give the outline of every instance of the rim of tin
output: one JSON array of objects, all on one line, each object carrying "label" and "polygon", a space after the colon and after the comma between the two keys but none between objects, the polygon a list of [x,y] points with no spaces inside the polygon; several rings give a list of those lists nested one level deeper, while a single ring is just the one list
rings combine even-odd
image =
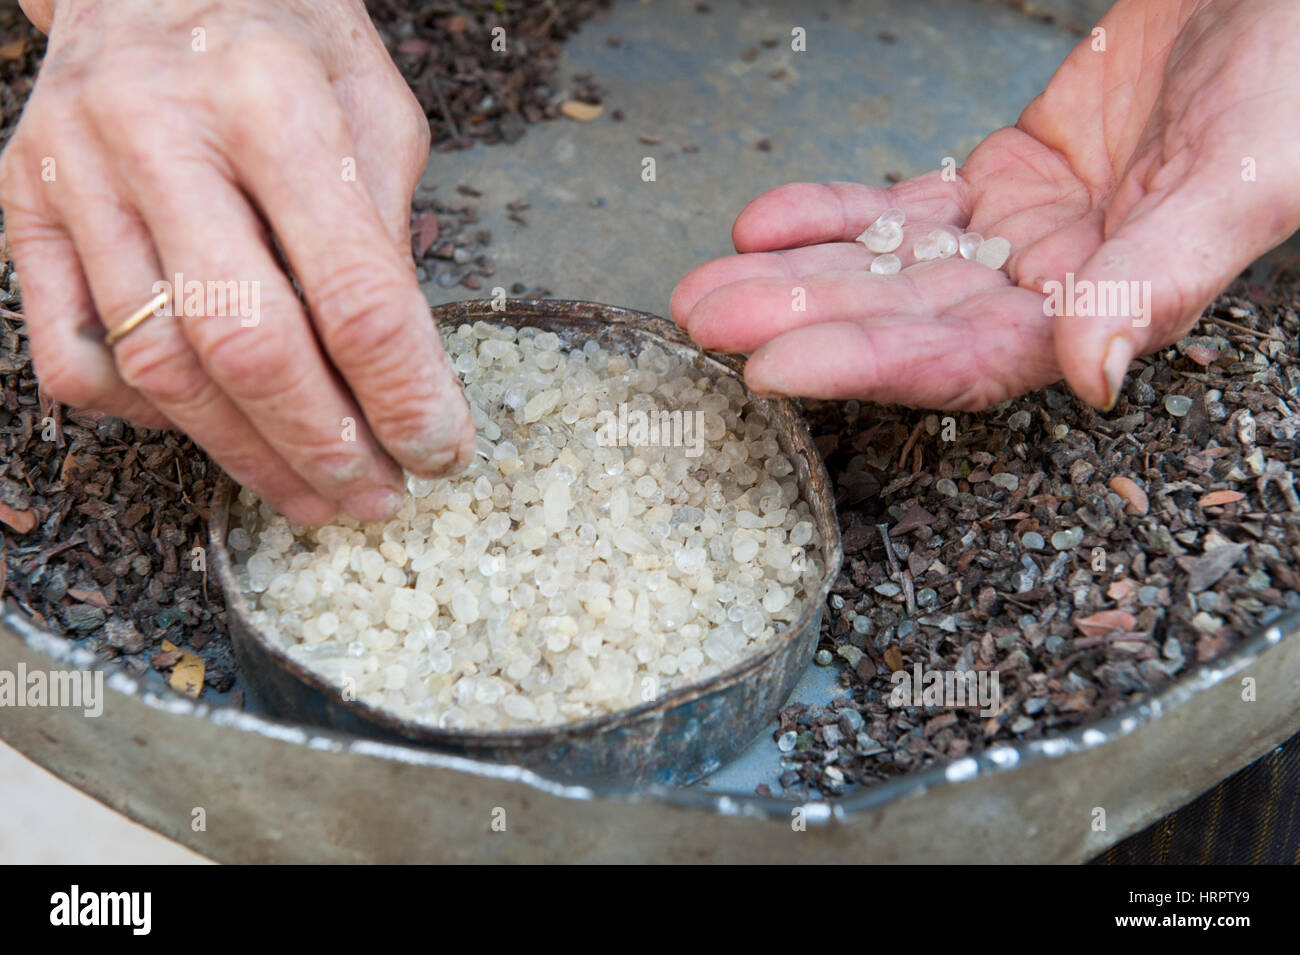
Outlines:
[{"label": "rim of tin", "polygon": [[[401,717],[388,710],[360,700],[342,700],[339,687],[293,657],[251,622],[248,601],[234,579],[233,561],[225,541],[235,483],[224,473],[213,493],[208,524],[208,535],[216,576],[226,598],[227,612],[269,661],[367,723],[415,743],[459,747],[487,746],[531,748],[571,737],[588,737],[647,717],[664,716],[677,707],[746,680],[811,625],[819,615],[843,563],[843,549],[829,477],[798,407],[789,399],[758,396],[746,389],[749,398],[766,404],[777,416],[776,426],[788,445],[787,453],[797,454],[808,468],[805,494],[822,540],[821,553],[826,569],[799,616],[776,633],[769,645],[736,665],[704,680],[678,688],[653,701],[580,720],[532,728],[505,730],[447,729]],[[736,357],[703,352],[674,323],[653,314],[594,302],[562,300],[507,300],[504,309],[493,309],[490,300],[474,300],[432,307],[434,322],[462,323],[480,321],[524,327],[534,324],[529,319],[558,323],[596,323],[622,331],[624,346],[639,338],[667,347],[706,373],[732,377],[743,385],[743,362]],[[590,341],[600,336],[582,335]]]},{"label": "rim of tin", "polygon": [[634,786],[620,781],[560,782],[520,766],[490,762],[401,743],[386,742],[280,718],[243,712],[225,704],[194,701],[161,682],[149,682],[112,661],[100,661],[93,652],[43,627],[7,601],[0,608],[0,622],[35,651],[77,667],[105,672],[107,688],[139,699],[146,706],[172,716],[182,715],[207,720],[217,725],[327,753],[354,753],[416,766],[453,771],[482,778],[516,782],[552,796],[581,801],[601,799],[626,803],[654,800],[685,809],[706,809],[721,815],[788,821],[791,807],[802,806],[809,824],[843,823],[904,798],[1045,761],[1060,759],[1131,734],[1191,701],[1199,693],[1256,664],[1263,653],[1286,639],[1300,640],[1300,611],[1289,612],[1228,650],[1222,657],[1201,665],[1162,690],[1116,714],[1048,738],[994,746],[978,756],[946,761],[930,768],[877,783],[836,798],[787,798],[746,793],[724,793],[694,786],[683,787],[653,783]]}]

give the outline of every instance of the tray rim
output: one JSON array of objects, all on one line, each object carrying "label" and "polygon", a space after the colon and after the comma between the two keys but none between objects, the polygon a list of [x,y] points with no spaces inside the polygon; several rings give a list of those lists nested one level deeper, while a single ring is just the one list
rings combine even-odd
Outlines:
[{"label": "tray rim", "polygon": [[846,822],[912,796],[1041,763],[1058,760],[1129,735],[1190,703],[1197,694],[1226,680],[1257,662],[1262,654],[1288,639],[1300,639],[1300,611],[1289,613],[1232,647],[1223,657],[1198,666],[1181,679],[1125,711],[1049,738],[995,746],[977,756],[949,760],[917,773],[903,775],[838,797],[805,799],[717,792],[701,786],[627,785],[611,782],[565,783],[524,768],[443,753],[413,744],[386,742],[235,709],[227,703],[197,702],[162,683],[138,677],[112,661],[99,661],[94,654],[65,637],[44,629],[6,601],[0,613],[0,629],[10,630],[34,651],[84,670],[105,672],[106,687],[168,714],[202,719],[224,727],[311,749],[362,754],[403,764],[447,770],[484,779],[515,782],[542,793],[569,800],[633,803],[649,799],[682,809],[711,811],[719,815],[788,821],[791,808],[803,807],[808,823]]}]

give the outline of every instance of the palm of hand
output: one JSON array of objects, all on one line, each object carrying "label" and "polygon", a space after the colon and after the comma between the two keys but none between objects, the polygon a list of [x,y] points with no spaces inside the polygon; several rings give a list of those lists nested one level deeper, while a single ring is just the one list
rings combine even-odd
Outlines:
[{"label": "palm of hand", "polygon": [[[1252,260],[1300,226],[1300,199],[1293,185],[1300,172],[1300,144],[1294,134],[1300,94],[1284,80],[1300,49],[1300,8],[1286,0],[1245,0],[1234,4],[1122,1],[1098,25],[1106,32],[1082,42],[1014,127],[998,130],[975,149],[952,182],[935,172],[884,190],[852,184],[790,184],[759,197],[742,212],[732,232],[739,255],[713,261],[688,274],[673,294],[672,315],[705,347],[751,354],[745,376],[759,391],[827,398],[859,398],[949,409],[978,409],[1065,377],[1081,398],[1109,407],[1131,358],[1169,343],[1186,331],[1206,304]],[[891,205],[907,212],[904,246],[897,251],[907,266],[915,240],[940,225],[1006,237],[1013,245],[1005,274],[959,258],[926,263],[896,276],[874,276],[865,267],[871,256],[851,240]],[[1050,317],[1044,310],[1044,283],[1062,281],[1071,272],[1077,282],[1150,282],[1147,315]]]}]

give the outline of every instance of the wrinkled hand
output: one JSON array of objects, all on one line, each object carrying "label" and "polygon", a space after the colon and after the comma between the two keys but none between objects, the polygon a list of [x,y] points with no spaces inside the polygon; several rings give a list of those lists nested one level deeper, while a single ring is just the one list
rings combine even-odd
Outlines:
[{"label": "wrinkled hand", "polygon": [[[1293,77],[1300,54],[1300,5],[1292,0],[1120,0],[1101,21],[1107,51],[1093,50],[1094,37],[1079,44],[1014,127],[995,131],[974,150],[953,182],[936,172],[883,189],[843,183],[785,185],[754,200],[736,220],[732,238],[740,255],[708,262],[685,277],[673,293],[672,314],[700,345],[750,355],[745,378],[762,392],[835,399],[857,398],[947,409],[980,409],[1063,377],[1081,398],[1100,408],[1113,405],[1131,359],[1177,340],[1245,266],[1300,227],[1300,86]],[[1013,246],[1005,274],[959,258],[926,263],[892,277],[869,273],[870,253],[851,241],[891,205],[909,216],[900,257],[908,267],[914,241],[939,225],[1006,237]],[[1083,317],[1045,314],[1044,284],[1064,281],[1068,272],[1079,282],[1150,281],[1151,309],[1148,316]],[[805,289],[806,311],[793,309],[795,286]]]},{"label": "wrinkled hand", "polygon": [[[156,427],[176,426],[192,435],[228,472],[296,521],[316,525],[341,508],[361,520],[393,513],[404,488],[400,466],[427,477],[460,467],[473,451],[473,428],[414,275],[409,232],[410,198],[428,157],[427,121],[356,0],[113,1],[27,0],[27,11],[51,38],[34,93],[0,165],[0,184],[8,237],[22,282],[27,325],[40,386],[52,397]],[[205,291],[181,316],[155,314],[109,349],[103,336],[155,297],[155,283],[179,276]],[[309,306],[305,312],[278,261],[273,232]],[[245,294],[222,301],[206,292],[210,283]]]}]

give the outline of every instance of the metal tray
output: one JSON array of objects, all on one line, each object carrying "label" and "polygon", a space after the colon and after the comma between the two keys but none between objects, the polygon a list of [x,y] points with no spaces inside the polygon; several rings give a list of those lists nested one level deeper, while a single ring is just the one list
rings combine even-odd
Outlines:
[{"label": "metal tray", "polygon": [[[1291,614],[1134,708],[1097,724],[1048,739],[992,748],[984,754],[853,792],[835,802],[792,800],[696,787],[561,784],[525,770],[300,725],[182,697],[155,678],[136,677],[6,608],[0,615],[0,669],[95,669],[106,673],[104,713],[94,720],[71,708],[0,708],[0,737],[52,772],[114,809],[219,862],[244,862],[1082,862],[1183,804],[1296,733],[1300,718],[1300,614]],[[1256,679],[1257,701],[1243,703],[1241,678]],[[193,828],[195,806],[206,810],[207,828]]]},{"label": "metal tray", "polygon": [[[243,712],[219,699],[195,701],[171,691],[156,674],[134,675],[6,606],[0,612],[0,670],[82,668],[105,673],[104,713],[96,719],[70,708],[0,708],[0,738],[107,806],[213,859],[226,862],[1083,862],[1195,797],[1300,731],[1300,613],[1288,614],[1153,696],[1105,720],[1041,740],[995,746],[981,754],[848,793],[833,801],[760,796],[749,786],[716,784],[732,769],[692,786],[606,782],[582,785],[556,781],[533,771],[262,715],[253,691]],[[206,829],[192,826],[195,806],[207,812]],[[1254,701],[1244,702],[1242,680],[1255,680]]]}]

